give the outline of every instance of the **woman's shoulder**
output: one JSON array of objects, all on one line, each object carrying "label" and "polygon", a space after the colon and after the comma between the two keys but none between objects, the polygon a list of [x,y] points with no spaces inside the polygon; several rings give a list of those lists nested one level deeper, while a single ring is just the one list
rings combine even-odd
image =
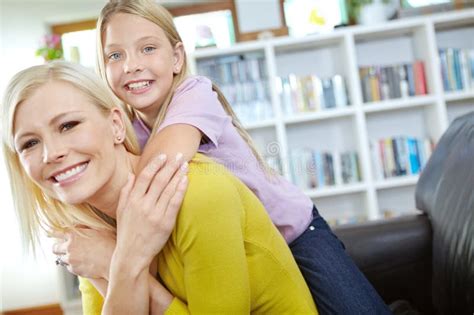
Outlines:
[{"label": "woman's shoulder", "polygon": [[217,229],[224,229],[234,224],[240,224],[241,220],[245,217],[245,200],[239,185],[239,181],[222,166],[211,159],[200,154],[197,154],[189,163],[188,179],[189,178],[188,186],[178,217],[175,231],[174,233],[177,238],[187,237],[191,234],[204,234],[211,233]]},{"label": "woman's shoulder", "polygon": [[[188,194],[190,191],[193,195],[206,196],[209,198],[209,194],[215,195],[220,194],[231,194],[237,192],[236,187],[239,185],[236,178],[222,165],[202,154],[197,153],[189,163],[189,171],[188,176],[189,180],[188,189]],[[217,191],[215,190],[221,188]]]}]

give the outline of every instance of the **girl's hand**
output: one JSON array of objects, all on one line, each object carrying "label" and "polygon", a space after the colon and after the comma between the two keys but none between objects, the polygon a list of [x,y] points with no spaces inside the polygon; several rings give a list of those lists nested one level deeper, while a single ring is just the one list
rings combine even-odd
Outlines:
[{"label": "girl's hand", "polygon": [[76,231],[72,230],[65,233],[53,233],[53,237],[57,239],[53,246],[53,253],[60,256],[69,272],[82,277],[93,279],[97,279],[102,278],[107,280],[108,278],[111,259],[115,247],[116,241],[114,233],[110,231],[92,229],[84,227],[79,227]]},{"label": "girl's hand", "polygon": [[181,163],[182,155],[178,154],[175,160],[166,163],[166,156],[162,155],[152,160],[141,172],[136,179],[131,174],[128,182],[122,190],[117,210],[117,246],[114,255],[129,260],[134,260],[133,265],[138,268],[148,268],[152,260],[161,250],[166,243],[174,228],[177,215],[184,197],[187,186],[187,162]]}]

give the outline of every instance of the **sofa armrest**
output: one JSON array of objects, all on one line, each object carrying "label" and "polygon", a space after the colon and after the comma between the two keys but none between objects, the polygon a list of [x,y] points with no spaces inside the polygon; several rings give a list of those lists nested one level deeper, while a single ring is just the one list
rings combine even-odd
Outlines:
[{"label": "sofa armrest", "polygon": [[426,215],[412,215],[398,218],[336,228],[335,233],[345,244],[346,250],[382,297],[387,304],[399,299],[405,299],[423,313],[429,313],[432,307],[431,296],[432,248],[432,234],[430,222]]}]

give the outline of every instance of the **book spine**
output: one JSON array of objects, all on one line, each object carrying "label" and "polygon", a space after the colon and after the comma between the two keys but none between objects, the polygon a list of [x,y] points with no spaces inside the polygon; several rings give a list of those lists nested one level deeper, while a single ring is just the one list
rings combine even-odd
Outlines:
[{"label": "book spine", "polygon": [[424,68],[424,65],[422,61],[416,61],[413,66],[414,68],[415,79],[416,91],[416,95],[423,95],[427,94],[426,83]]},{"label": "book spine", "polygon": [[459,54],[460,58],[460,62],[461,74],[463,87],[466,91],[467,90],[471,88],[471,80],[469,70],[470,65],[469,64],[469,59],[468,50],[466,49],[461,49]]},{"label": "book spine", "polygon": [[337,107],[344,107],[348,106],[347,91],[345,83],[344,77],[340,75],[335,75],[332,79],[333,92],[335,97],[336,108]]},{"label": "book spine", "polygon": [[335,181],[335,185],[341,185],[343,184],[342,175],[341,154],[339,152],[335,151],[333,151],[332,154],[333,158],[334,176]]},{"label": "book spine", "polygon": [[414,96],[416,95],[416,91],[414,75],[413,68],[412,64],[406,64],[405,67],[407,75],[408,86],[409,92],[409,96]]},{"label": "book spine", "polygon": [[454,91],[456,88],[455,67],[454,56],[454,49],[452,48],[448,48],[446,49],[447,67],[447,71],[449,86],[449,91]]},{"label": "book spine", "polygon": [[444,49],[439,49],[440,68],[441,72],[442,79],[443,83],[443,87],[445,91],[450,91],[450,86],[448,76],[448,63],[447,59],[446,50]]},{"label": "book spine", "polygon": [[370,102],[371,100],[371,96],[369,80],[368,73],[368,67],[363,67],[359,68],[359,73],[361,84],[362,94],[363,92],[363,98],[364,102]]},{"label": "book spine", "polygon": [[324,100],[322,84],[321,79],[315,75],[312,75],[311,78],[313,93],[314,91],[315,110],[318,111],[324,108]]},{"label": "book spine", "polygon": [[358,156],[357,152],[353,152],[350,154],[351,158],[351,164],[352,170],[353,182],[359,182],[361,179],[361,175]]},{"label": "book spine", "polygon": [[392,139],[388,138],[387,138],[385,139],[384,140],[384,145],[385,147],[384,154],[385,152],[387,171],[388,177],[391,177],[396,175],[396,169],[395,160],[392,143]]},{"label": "book spine", "polygon": [[395,164],[394,163],[395,168],[394,173],[393,175],[398,176],[402,175],[401,168],[401,164],[400,157],[397,144],[396,142],[396,138],[391,138],[391,147],[393,151],[393,155]]},{"label": "book spine", "polygon": [[408,151],[409,157],[411,170],[411,174],[418,174],[420,171],[420,155],[418,149],[417,140],[413,138],[409,137],[410,138],[407,138],[409,153]]},{"label": "book spine", "polygon": [[371,66],[373,67],[369,67],[369,80],[371,95],[371,100],[374,101],[379,101],[381,100],[380,93],[380,89],[379,78],[377,74],[377,70],[375,66]]},{"label": "book spine", "polygon": [[406,175],[409,173],[408,168],[408,155],[406,149],[405,143],[406,143],[405,137],[401,136],[402,137],[398,137],[395,139],[397,148],[400,170],[400,175]]},{"label": "book spine", "polygon": [[330,78],[324,78],[326,79],[322,79],[323,92],[325,103],[325,108],[333,108],[337,105],[335,103],[335,98],[333,90],[332,81]]},{"label": "book spine", "polygon": [[381,89],[380,87],[381,93],[381,100],[386,100],[390,98],[390,88],[388,75],[388,71],[387,67],[380,67],[379,70],[380,79]]},{"label": "book spine", "polygon": [[461,90],[463,89],[463,85],[462,78],[460,60],[459,49],[454,49],[454,70],[456,86],[456,90]]},{"label": "book spine", "polygon": [[469,57],[470,71],[471,84],[471,88],[474,89],[474,49],[470,49],[468,52]]},{"label": "book spine", "polygon": [[400,81],[399,86],[402,98],[407,98],[409,95],[409,88],[407,74],[405,65],[400,65],[398,66],[398,70]]},{"label": "book spine", "polygon": [[370,144],[370,148],[373,164],[374,174],[374,178],[377,180],[382,180],[384,176],[383,172],[383,168],[379,147],[377,142],[371,139]]},{"label": "book spine", "polygon": [[393,84],[394,94],[394,98],[399,98],[401,97],[400,80],[400,73],[398,69],[398,65],[394,65],[393,67],[392,65]]}]

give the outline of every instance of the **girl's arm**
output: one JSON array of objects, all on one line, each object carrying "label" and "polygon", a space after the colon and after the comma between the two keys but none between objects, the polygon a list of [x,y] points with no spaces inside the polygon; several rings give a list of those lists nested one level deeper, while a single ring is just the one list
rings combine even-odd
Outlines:
[{"label": "girl's arm", "polygon": [[164,154],[170,157],[175,157],[178,153],[182,153],[183,157],[183,161],[189,161],[197,152],[201,141],[202,135],[199,129],[189,124],[174,124],[169,126],[168,126],[156,133],[151,135],[150,138],[145,146],[140,158],[138,166],[139,171],[154,157],[158,156],[160,154]]}]

